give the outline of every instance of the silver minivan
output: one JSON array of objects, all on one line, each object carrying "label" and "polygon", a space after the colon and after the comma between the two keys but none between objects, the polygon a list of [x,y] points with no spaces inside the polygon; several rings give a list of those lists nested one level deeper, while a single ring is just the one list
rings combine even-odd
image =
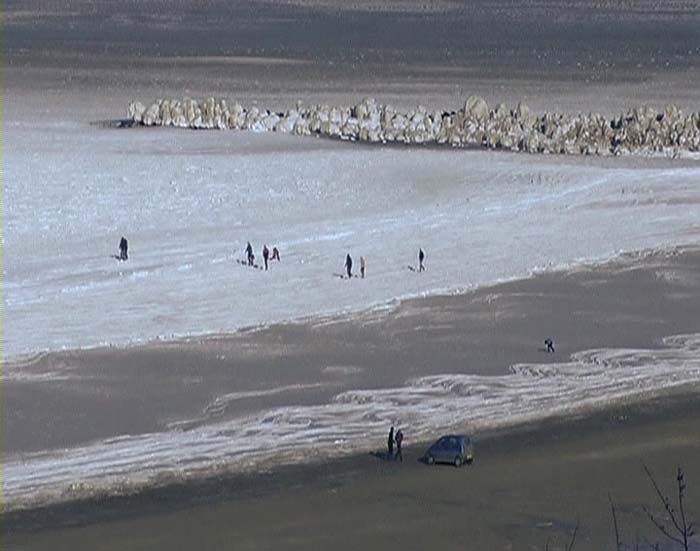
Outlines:
[{"label": "silver minivan", "polygon": [[447,435],[438,439],[426,452],[424,456],[425,462],[431,465],[438,462],[445,463],[449,463],[459,467],[465,463],[471,463],[474,458],[473,442],[467,435]]}]

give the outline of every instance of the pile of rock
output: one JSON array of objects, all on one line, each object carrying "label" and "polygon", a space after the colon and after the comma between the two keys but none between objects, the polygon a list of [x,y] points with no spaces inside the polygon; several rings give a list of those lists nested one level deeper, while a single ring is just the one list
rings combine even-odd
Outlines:
[{"label": "pile of rock", "polygon": [[612,120],[597,113],[570,115],[556,113],[532,114],[527,106],[521,103],[513,110],[500,103],[492,110],[482,98],[470,96],[461,110],[449,112],[430,111],[421,106],[409,111],[402,111],[368,98],[351,107],[337,107],[325,105],[304,106],[299,101],[295,108],[280,114],[255,107],[246,108],[236,102],[230,104],[224,99],[209,98],[199,101],[192,99],[159,99],[147,107],[139,102],[132,102],[128,108],[128,117],[137,124],[147,126],[170,126],[195,129],[227,129],[282,132],[300,135],[321,135],[343,139],[385,143],[398,142],[409,144],[449,144],[456,147],[483,147],[541,153],[614,155],[625,153],[670,151],[700,151],[700,112],[685,114],[672,105],[660,112],[648,107],[634,108]]}]

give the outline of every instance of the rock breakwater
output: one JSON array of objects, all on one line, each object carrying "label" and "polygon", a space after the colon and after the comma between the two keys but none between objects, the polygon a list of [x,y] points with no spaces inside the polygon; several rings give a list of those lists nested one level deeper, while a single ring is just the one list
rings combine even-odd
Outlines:
[{"label": "rock breakwater", "polygon": [[672,153],[700,151],[700,112],[686,114],[671,104],[661,111],[645,106],[633,108],[613,118],[597,114],[533,113],[521,102],[513,109],[500,104],[492,108],[480,97],[470,96],[461,109],[454,111],[436,111],[420,106],[410,110],[401,110],[367,97],[354,106],[304,105],[299,101],[295,107],[284,112],[276,112],[212,97],[201,100],[191,99],[159,99],[147,106],[139,102],[131,102],[128,107],[128,119],[141,126],[168,126],[193,129],[230,129],[263,132],[270,131],[301,135],[318,135],[346,140],[376,143],[443,144],[459,147],[479,147],[536,153],[579,155],[615,155],[635,153]]}]

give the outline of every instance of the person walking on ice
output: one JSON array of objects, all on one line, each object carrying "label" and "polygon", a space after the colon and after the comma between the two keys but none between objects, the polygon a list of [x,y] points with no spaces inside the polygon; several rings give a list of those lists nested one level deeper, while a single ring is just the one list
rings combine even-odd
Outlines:
[{"label": "person walking on ice", "polygon": [[267,245],[268,244],[265,244],[262,251],[264,262],[266,272],[268,269],[268,265],[270,253],[270,251]]},{"label": "person walking on ice", "polygon": [[272,256],[271,260],[273,261],[278,260],[276,261],[281,261],[280,257],[280,253],[278,247],[274,246],[272,252]]},{"label": "person walking on ice", "polygon": [[118,259],[122,261],[126,261],[128,258],[128,243],[127,239],[123,236],[122,235],[119,245],[119,251],[120,251]]},{"label": "person walking on ice", "polygon": [[254,262],[254,257],[253,248],[250,242],[248,242],[245,250],[247,258],[248,266],[253,266]]},{"label": "person walking on ice", "polygon": [[395,427],[391,426],[387,441],[387,452],[388,450],[387,458],[391,460],[392,458],[393,460],[394,452],[394,428]]},{"label": "person walking on ice", "polygon": [[361,278],[365,279],[366,267],[366,261],[364,256],[360,256],[360,268]]},{"label": "person walking on ice", "polygon": [[346,255],[345,266],[346,270],[348,278],[349,279],[353,278],[352,277],[352,266],[353,262],[351,257],[349,253]]},{"label": "person walking on ice", "polygon": [[418,255],[419,265],[419,272],[425,271],[424,261],[425,259],[425,254],[424,250],[420,247]]}]

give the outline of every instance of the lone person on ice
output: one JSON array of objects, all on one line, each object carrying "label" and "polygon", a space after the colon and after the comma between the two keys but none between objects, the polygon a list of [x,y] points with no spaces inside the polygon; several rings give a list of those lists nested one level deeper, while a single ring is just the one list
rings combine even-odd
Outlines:
[{"label": "lone person on ice", "polygon": [[122,235],[119,245],[119,249],[120,253],[119,256],[119,260],[120,260],[124,261],[128,259],[128,243],[125,237],[123,236]]}]

